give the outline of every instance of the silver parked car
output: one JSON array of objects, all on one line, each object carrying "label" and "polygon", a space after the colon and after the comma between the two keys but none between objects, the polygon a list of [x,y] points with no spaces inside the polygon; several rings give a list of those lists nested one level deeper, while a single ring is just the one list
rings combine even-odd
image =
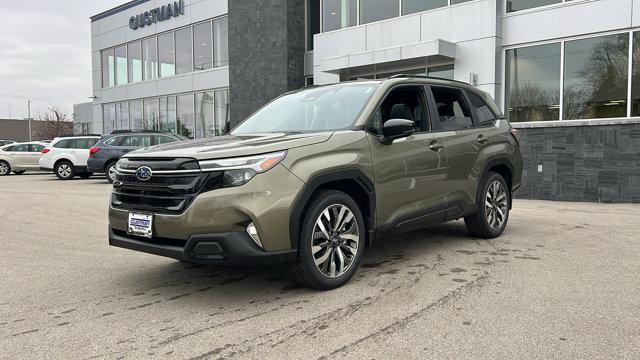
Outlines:
[{"label": "silver parked car", "polygon": [[0,147],[0,176],[8,175],[12,172],[19,175],[29,170],[39,170],[39,160],[42,155],[42,150],[46,147],[47,143],[36,141],[38,142],[32,142],[16,143]]}]

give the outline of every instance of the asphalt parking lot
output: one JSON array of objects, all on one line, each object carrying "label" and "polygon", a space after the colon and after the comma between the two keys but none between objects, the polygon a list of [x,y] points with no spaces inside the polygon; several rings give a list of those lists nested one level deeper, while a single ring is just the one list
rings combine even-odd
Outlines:
[{"label": "asphalt parking lot", "polygon": [[51,174],[0,177],[0,358],[147,358],[166,357],[204,359],[228,358],[365,359],[410,358],[501,359],[528,358],[636,358],[640,352],[640,206],[528,201],[516,201],[508,229],[501,238],[489,241],[469,238],[462,221],[379,241],[365,253],[363,265],[349,285],[333,291],[321,292],[298,287],[290,281],[282,267],[234,269],[197,266],[107,246],[106,230],[109,186],[102,178],[61,182]]}]

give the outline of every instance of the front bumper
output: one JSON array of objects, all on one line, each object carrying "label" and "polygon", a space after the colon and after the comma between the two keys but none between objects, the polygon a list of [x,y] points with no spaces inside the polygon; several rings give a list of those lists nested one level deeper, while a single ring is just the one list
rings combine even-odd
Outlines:
[{"label": "front bumper", "polygon": [[258,230],[265,252],[292,250],[292,243],[289,235],[289,216],[295,198],[304,185],[301,180],[292,174],[280,163],[268,172],[257,175],[246,184],[238,187],[222,188],[198,194],[182,213],[170,213],[156,212],[143,208],[124,208],[111,203],[109,209],[109,224],[113,229],[127,232],[129,211],[153,213],[153,232],[157,237],[187,241],[192,235],[244,232],[248,223],[253,222]]},{"label": "front bumper", "polygon": [[148,239],[130,235],[109,227],[109,244],[113,246],[195,263],[246,266],[255,266],[289,262],[295,260],[296,250],[266,252],[259,249],[253,243],[246,233],[240,232],[217,233],[209,234],[193,235],[187,241],[182,240],[161,238],[152,238]]}]

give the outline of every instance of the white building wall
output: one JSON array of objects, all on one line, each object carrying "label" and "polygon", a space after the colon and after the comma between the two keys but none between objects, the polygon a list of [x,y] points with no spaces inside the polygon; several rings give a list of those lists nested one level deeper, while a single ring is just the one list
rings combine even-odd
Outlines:
[{"label": "white building wall", "polygon": [[102,104],[112,102],[174,94],[219,88],[229,87],[229,73],[228,66],[215,68],[201,71],[123,85],[102,89],[101,58],[101,50],[178,28],[205,20],[225,15],[228,11],[227,0],[184,0],[185,4],[184,14],[164,21],[133,30],[129,28],[129,18],[154,8],[168,4],[163,0],[152,0],[96,21],[91,23],[92,67],[92,74],[93,94],[96,98],[93,102],[93,120],[102,122]]},{"label": "white building wall", "polygon": [[[430,41],[441,40],[455,44],[457,53],[454,62],[455,80],[468,81],[471,73],[478,74],[478,87],[495,96],[501,87],[501,77],[497,72],[497,58],[501,44],[500,24],[497,16],[502,7],[502,0],[477,0],[469,2],[377,22],[314,35],[314,80],[316,84],[334,83],[339,81],[339,74],[323,71],[323,63],[344,61],[344,57],[371,52],[379,53],[383,61],[386,54],[389,54],[387,60],[396,60],[393,53],[394,48]],[[346,62],[343,66],[349,66]]]}]

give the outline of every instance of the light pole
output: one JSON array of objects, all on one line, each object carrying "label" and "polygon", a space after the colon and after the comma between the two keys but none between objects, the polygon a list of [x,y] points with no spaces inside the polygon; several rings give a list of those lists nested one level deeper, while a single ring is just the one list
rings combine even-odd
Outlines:
[{"label": "light pole", "polygon": [[28,100],[28,119],[29,137],[29,141],[32,141],[32,136],[31,119],[31,110],[30,108],[31,100]]}]

